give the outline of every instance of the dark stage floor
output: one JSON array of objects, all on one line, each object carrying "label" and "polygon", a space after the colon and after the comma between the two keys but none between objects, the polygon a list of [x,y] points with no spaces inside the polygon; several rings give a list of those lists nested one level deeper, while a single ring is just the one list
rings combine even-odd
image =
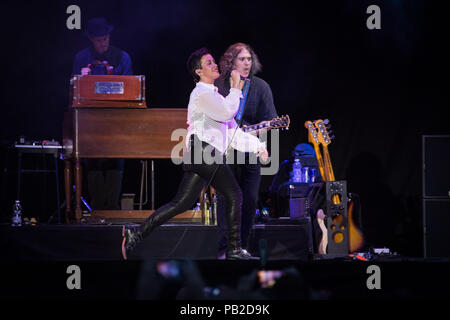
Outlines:
[{"label": "dark stage floor", "polygon": [[[4,261],[65,261],[69,260],[92,261],[113,261],[122,259],[121,255],[122,227],[126,222],[109,223],[105,224],[41,224],[33,226],[12,227],[6,224],[0,225],[1,243],[5,250],[3,255]],[[219,253],[218,249],[219,231],[217,226],[209,226],[193,223],[167,223],[156,229],[136,247],[129,258],[133,260],[141,260],[150,258],[163,259],[216,259]],[[306,220],[299,220],[295,223],[285,224],[255,224],[253,234],[251,238],[249,250],[255,254],[259,253],[260,242],[264,240],[267,250],[267,259],[272,260],[282,260],[289,259],[308,260],[308,228]]]},{"label": "dark stage floor", "polygon": [[[422,259],[397,256],[371,256],[366,262],[346,256],[331,257],[308,254],[307,230],[303,224],[291,225],[256,225],[251,247],[254,253],[258,253],[258,246],[263,238],[267,248],[267,261],[229,261],[217,259],[217,227],[192,224],[167,224],[160,227],[138,247],[129,261],[122,261],[120,255],[121,223],[105,225],[92,224],[78,225],[41,225],[16,228],[6,225],[0,225],[0,238],[3,251],[1,262],[1,299],[115,299],[214,300],[288,300],[385,299],[436,299],[448,298],[450,259]],[[281,276],[265,289],[257,276],[260,270],[281,272]]]}]

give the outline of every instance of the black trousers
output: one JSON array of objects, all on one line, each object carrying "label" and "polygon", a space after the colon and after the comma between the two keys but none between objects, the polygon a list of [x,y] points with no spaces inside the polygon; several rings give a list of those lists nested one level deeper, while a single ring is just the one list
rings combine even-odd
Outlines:
[{"label": "black trousers", "polygon": [[[242,193],[231,169],[225,162],[222,164],[207,164],[203,162],[198,164],[183,164],[184,174],[175,196],[170,202],[157,209],[145,222],[140,225],[139,232],[143,238],[149,234],[153,229],[179,214],[190,209],[197,201],[204,186],[211,180],[211,184],[224,198],[227,206],[226,213],[226,222],[228,229],[227,235],[228,239],[227,250],[233,250],[241,247],[240,233],[242,202]],[[194,135],[191,140],[191,152],[193,155],[194,149],[194,140],[200,141]],[[201,147],[204,149],[209,144],[200,142]]]},{"label": "black trousers", "polygon": [[[231,164],[229,165],[241,189],[243,196],[243,201],[241,219],[241,239],[243,248],[248,248],[255,218],[256,210],[258,208],[259,190],[261,178],[261,165],[259,161],[255,164],[250,164],[248,154],[246,152],[245,157],[246,164]],[[224,250],[227,245],[227,225],[225,220],[226,202],[220,193],[218,196],[218,210],[219,244],[219,250]],[[234,159],[238,159],[236,155]]]}]

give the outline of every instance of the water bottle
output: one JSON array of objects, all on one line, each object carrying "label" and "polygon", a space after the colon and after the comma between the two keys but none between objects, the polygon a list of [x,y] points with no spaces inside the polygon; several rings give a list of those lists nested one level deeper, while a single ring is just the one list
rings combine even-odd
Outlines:
[{"label": "water bottle", "polygon": [[300,160],[301,159],[296,158],[294,161],[293,168],[291,174],[291,182],[302,182],[301,177],[302,177],[301,172],[302,166]]},{"label": "water bottle", "polygon": [[217,195],[215,192],[212,196],[211,213],[211,225],[217,225]]},{"label": "water bottle", "polygon": [[310,183],[310,176],[309,167],[303,167],[301,170],[301,182],[306,183]]},{"label": "water bottle", "polygon": [[14,205],[13,207],[12,226],[22,226],[22,208],[19,200],[16,200]]},{"label": "water bottle", "polygon": [[205,225],[210,225],[211,220],[210,213],[210,203],[208,193],[205,191],[204,195],[203,193],[202,212],[202,223]]}]

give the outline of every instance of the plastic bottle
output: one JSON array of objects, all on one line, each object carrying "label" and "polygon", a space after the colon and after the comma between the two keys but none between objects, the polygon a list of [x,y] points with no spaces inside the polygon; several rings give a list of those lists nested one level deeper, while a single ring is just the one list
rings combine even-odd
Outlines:
[{"label": "plastic bottle", "polygon": [[291,182],[299,183],[302,182],[302,171],[301,173],[302,166],[300,160],[301,159],[296,158],[294,161],[292,168],[291,177]]},{"label": "plastic bottle", "polygon": [[309,167],[304,167],[301,169],[301,173],[302,179],[301,177],[301,182],[306,183],[310,183],[310,172]]},{"label": "plastic bottle", "polygon": [[203,195],[202,212],[202,223],[205,225],[210,225],[211,223],[211,217],[210,204],[209,197],[207,192],[206,191]]},{"label": "plastic bottle", "polygon": [[211,213],[211,225],[217,225],[217,195],[215,192],[212,196]]},{"label": "plastic bottle", "polygon": [[22,208],[19,200],[16,200],[14,205],[13,207],[12,226],[22,226]]}]

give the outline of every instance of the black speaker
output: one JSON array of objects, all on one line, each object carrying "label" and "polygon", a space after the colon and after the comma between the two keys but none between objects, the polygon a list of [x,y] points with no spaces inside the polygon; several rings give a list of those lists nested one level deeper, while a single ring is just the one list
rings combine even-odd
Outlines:
[{"label": "black speaker", "polygon": [[423,179],[423,198],[436,197],[450,198],[450,135],[422,135]]},{"label": "black speaker", "polygon": [[423,170],[422,175],[423,229],[424,257],[450,257],[450,237],[448,231],[450,223],[450,135],[422,135],[422,159]]},{"label": "black speaker", "polygon": [[279,188],[275,199],[274,208],[277,212],[277,217],[303,218],[310,214],[310,210],[313,205],[318,193],[324,187],[322,182],[306,184],[308,183],[291,183],[287,182],[282,184]]},{"label": "black speaker", "polygon": [[291,260],[307,260],[309,252],[311,252],[310,241],[310,226],[309,219],[295,219],[295,221],[288,221],[284,224],[273,224],[269,223],[261,224],[255,224],[253,227],[253,233],[250,240],[249,247],[250,254],[261,255],[261,243],[264,243],[264,247],[266,258],[269,260],[280,260],[284,259]]},{"label": "black speaker", "polygon": [[423,199],[423,220],[424,242],[424,257],[450,257],[450,236],[449,232],[450,220],[450,199]]}]

